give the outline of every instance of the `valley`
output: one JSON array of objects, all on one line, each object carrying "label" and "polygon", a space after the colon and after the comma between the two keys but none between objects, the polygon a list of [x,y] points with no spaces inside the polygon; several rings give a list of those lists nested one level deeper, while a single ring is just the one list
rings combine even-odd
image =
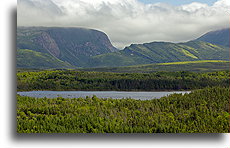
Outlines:
[{"label": "valley", "polygon": [[[17,132],[20,133],[225,133],[229,132],[229,42],[229,29],[225,29],[216,31],[209,32],[198,38],[190,41],[181,43],[161,42],[154,42],[138,44],[134,43],[120,50],[114,47],[106,34],[98,30],[82,28],[48,27],[17,27],[17,89],[18,93],[16,97],[17,101]],[[31,92],[32,96],[23,96],[23,93],[27,94]],[[159,97],[153,99],[154,95],[158,93]],[[74,94],[83,95],[84,91],[85,96],[77,96]],[[48,92],[47,96],[41,96]],[[60,93],[66,94],[62,97]],[[115,98],[119,95],[120,98]],[[139,94],[138,98],[135,97]]]}]

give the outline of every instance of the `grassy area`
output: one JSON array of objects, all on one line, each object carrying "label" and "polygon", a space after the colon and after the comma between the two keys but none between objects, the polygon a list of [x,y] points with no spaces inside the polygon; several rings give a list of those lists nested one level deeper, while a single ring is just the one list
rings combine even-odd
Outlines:
[{"label": "grassy area", "polygon": [[205,60],[201,61],[187,61],[177,62],[165,63],[155,64],[158,65],[178,65],[187,64],[191,64],[206,63],[228,63],[229,65],[229,61],[217,60]]},{"label": "grassy area", "polygon": [[188,61],[178,62],[162,63],[148,64],[140,65],[128,66],[122,67],[94,68],[89,68],[81,69],[79,70],[86,71],[90,71],[109,72],[128,73],[148,73],[162,71],[183,71],[202,72],[209,72],[218,71],[229,70],[229,61],[215,60],[203,60],[201,61]]},{"label": "grassy area", "polygon": [[66,62],[62,61],[55,57],[50,55],[51,54],[39,52],[27,49],[20,49],[18,50],[17,51],[17,67],[22,68],[28,68],[26,69],[35,68],[40,69],[57,68],[75,68],[75,67]]}]

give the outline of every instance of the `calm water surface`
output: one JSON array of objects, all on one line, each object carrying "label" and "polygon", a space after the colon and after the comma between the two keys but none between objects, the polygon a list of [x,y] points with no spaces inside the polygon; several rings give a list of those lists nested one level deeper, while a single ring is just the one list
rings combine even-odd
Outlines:
[{"label": "calm water surface", "polygon": [[119,91],[31,91],[27,92],[18,92],[16,93],[22,96],[26,96],[40,98],[46,97],[49,98],[55,98],[59,97],[68,98],[78,98],[80,97],[85,98],[86,96],[90,96],[91,98],[94,94],[95,95],[100,98],[111,98],[115,99],[130,98],[143,100],[156,99],[175,93],[180,94],[180,93],[184,94],[186,93],[190,93],[190,91],[174,91],[166,92],[168,91],[158,92],[137,92]]}]

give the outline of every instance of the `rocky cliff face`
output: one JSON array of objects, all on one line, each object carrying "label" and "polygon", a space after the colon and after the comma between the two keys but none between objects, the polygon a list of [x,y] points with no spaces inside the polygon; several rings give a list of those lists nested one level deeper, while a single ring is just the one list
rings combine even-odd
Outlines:
[{"label": "rocky cliff face", "polygon": [[40,36],[39,34],[34,40],[33,38],[33,42],[39,45],[44,49],[46,50],[52,55],[56,57],[59,57],[60,53],[60,50],[57,44],[53,38],[51,38],[49,34],[45,32],[41,32]]},{"label": "rocky cliff face", "polygon": [[117,50],[115,47],[113,47],[110,41],[105,33],[96,30],[76,28],[49,28],[51,29],[47,30],[48,34],[55,40],[58,45],[63,51],[66,50],[72,51],[73,54],[76,55],[93,56],[101,54],[113,52]]},{"label": "rocky cliff face", "polygon": [[49,54],[61,60],[69,63],[73,65],[78,67],[82,67],[86,64],[88,59],[92,56],[109,53],[113,52],[118,51],[111,43],[107,35],[104,33],[96,30],[79,28],[72,28],[50,27],[18,27],[17,34],[17,49],[29,49],[35,51]]}]

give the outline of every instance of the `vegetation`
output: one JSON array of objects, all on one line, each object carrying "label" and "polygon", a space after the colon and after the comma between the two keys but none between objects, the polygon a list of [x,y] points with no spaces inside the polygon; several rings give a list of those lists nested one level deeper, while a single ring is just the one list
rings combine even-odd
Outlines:
[{"label": "vegetation", "polygon": [[205,42],[199,41],[188,41],[190,42],[182,43],[157,42],[146,43],[142,44],[133,44],[118,52],[98,55],[90,58],[89,61],[88,67],[114,67],[127,66],[144,64],[163,63],[175,62],[188,61],[213,60],[224,60],[229,61],[229,48]]},{"label": "vegetation", "polygon": [[220,62],[226,63],[230,63],[228,61],[216,60],[204,60],[202,61],[186,61],[178,62],[164,63],[156,64],[159,65],[179,65],[190,64],[205,63],[222,63]]},{"label": "vegetation", "polygon": [[132,66],[114,67],[94,68],[89,68],[79,69],[80,70],[85,71],[89,71],[108,72],[129,73],[147,73],[163,71],[184,71],[203,72],[207,72],[220,71],[229,70],[229,61],[213,60],[204,60],[200,61],[190,61],[176,62],[151,64],[137,65]]},{"label": "vegetation", "polygon": [[126,91],[139,90],[144,91],[167,90],[185,90],[198,89],[210,86],[229,86],[229,75],[228,71],[212,72],[208,73],[180,72],[166,72],[144,73],[120,73],[98,72],[87,72],[71,70],[57,70],[53,71],[17,72],[17,87],[18,91],[26,90],[119,90]]},{"label": "vegetation", "polygon": [[82,98],[69,99],[59,98],[54,99],[42,98],[36,98],[17,96],[17,132],[20,133],[225,133],[229,132],[229,88],[215,87],[195,91],[185,95],[179,94],[175,94],[159,99],[148,100],[120,99],[101,99],[94,96],[91,98],[87,97],[86,99]]},{"label": "vegetation", "polygon": [[[156,42],[140,44],[133,44],[123,50],[118,51],[113,47],[105,33],[95,30],[78,28],[38,27],[19,27],[17,30],[17,67],[22,69],[17,69],[17,87],[18,91],[42,90],[108,90],[131,91],[182,90],[195,90],[188,94],[174,94],[160,99],[146,100],[136,100],[131,98],[121,99],[109,99],[94,97],[66,99],[59,97],[54,99],[25,97],[17,95],[17,132],[20,133],[224,133],[229,132],[229,49],[229,43],[226,37],[227,35],[229,39],[229,29],[225,30],[209,33],[196,40],[183,43]],[[81,67],[98,67],[94,68],[84,69]],[[38,70],[41,69],[56,69],[57,70]],[[69,70],[77,67],[80,70]]]},{"label": "vegetation", "polygon": [[17,51],[17,67],[24,68],[33,68],[35,67],[39,69],[56,68],[75,68],[75,67],[66,62],[64,62],[52,56],[47,53],[44,53],[31,50],[27,49],[20,49],[18,50]]}]

